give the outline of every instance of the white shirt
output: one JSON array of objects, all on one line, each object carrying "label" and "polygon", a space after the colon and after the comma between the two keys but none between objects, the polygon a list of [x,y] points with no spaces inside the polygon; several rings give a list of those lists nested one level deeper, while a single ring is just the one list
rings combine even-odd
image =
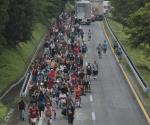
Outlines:
[{"label": "white shirt", "polygon": [[61,101],[61,103],[66,103],[66,98],[67,98],[66,94],[60,94],[59,97]]}]

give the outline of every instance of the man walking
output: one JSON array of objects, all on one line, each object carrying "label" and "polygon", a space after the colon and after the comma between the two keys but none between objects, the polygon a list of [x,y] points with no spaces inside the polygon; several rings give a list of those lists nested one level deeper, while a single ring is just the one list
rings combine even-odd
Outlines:
[{"label": "man walking", "polygon": [[24,121],[25,119],[25,106],[26,106],[24,101],[22,96],[21,99],[18,104],[18,109],[20,113],[20,120]]}]

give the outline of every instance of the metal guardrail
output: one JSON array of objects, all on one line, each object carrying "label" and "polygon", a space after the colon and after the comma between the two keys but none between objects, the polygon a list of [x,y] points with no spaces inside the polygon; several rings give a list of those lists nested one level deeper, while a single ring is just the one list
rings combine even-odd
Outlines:
[{"label": "metal guardrail", "polygon": [[31,73],[27,73],[27,74],[24,81],[23,85],[20,92],[20,96],[22,96],[22,94],[25,88],[26,88],[26,84],[29,78],[30,74]]},{"label": "metal guardrail", "polygon": [[32,79],[32,73],[30,72],[27,74],[22,87],[20,93],[20,97],[23,96],[27,97],[26,96],[28,91],[28,87]]},{"label": "metal guardrail", "polygon": [[107,18],[105,16],[105,21],[107,25],[109,31],[114,39],[118,44],[118,45],[122,50],[123,54],[133,73],[138,81],[144,92],[148,94],[149,96],[150,94],[150,88],[149,88],[139,72],[135,65],[129,57],[126,50],[125,49],[121,43],[118,39],[114,32],[113,31],[109,23]]},{"label": "metal guardrail", "polygon": [[25,88],[23,92],[25,93],[23,93],[25,97],[26,95],[27,97],[28,89],[29,85],[32,80],[32,74],[30,74],[30,76]]}]

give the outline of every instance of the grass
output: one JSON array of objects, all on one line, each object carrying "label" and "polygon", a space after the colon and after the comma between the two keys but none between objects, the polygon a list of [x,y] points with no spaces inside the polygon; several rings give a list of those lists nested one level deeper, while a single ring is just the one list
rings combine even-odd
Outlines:
[{"label": "grass", "polygon": [[39,23],[37,23],[33,31],[33,38],[29,41],[26,42],[28,43],[23,43],[19,44],[16,48],[3,48],[2,53],[0,56],[0,93],[4,92],[6,88],[12,84],[15,80],[21,76],[27,65],[29,60],[32,56],[35,49],[39,43],[41,38],[42,37],[44,32],[46,31],[46,27],[43,25]]},{"label": "grass", "polygon": [[5,107],[1,102],[0,105],[0,122],[3,121],[7,112],[7,107]]},{"label": "grass", "polygon": [[[134,63],[135,64],[142,75],[142,76],[147,83],[150,88],[150,59],[145,56],[147,52],[147,48],[142,47],[136,48],[131,47],[131,46],[130,42],[128,38],[129,38],[129,36],[125,34],[123,26],[117,22],[113,20],[109,19],[109,24],[110,22],[111,27],[115,33],[118,39],[120,40],[127,51],[129,56]],[[137,84],[138,87],[143,97],[145,102],[145,106],[149,108],[147,109],[150,109],[150,99],[148,95],[144,93],[142,89],[139,84]],[[125,65],[126,70],[128,73],[133,79],[135,83],[138,83],[137,79],[136,78],[133,74],[131,70],[125,61],[125,59],[123,62]],[[111,39],[112,41],[113,39],[110,34],[107,28],[106,29],[106,30],[109,35]]]}]

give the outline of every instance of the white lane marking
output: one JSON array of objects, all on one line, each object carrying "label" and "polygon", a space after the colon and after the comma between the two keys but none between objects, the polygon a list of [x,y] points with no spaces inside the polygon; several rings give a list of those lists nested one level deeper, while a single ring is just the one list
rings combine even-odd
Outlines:
[{"label": "white lane marking", "polygon": [[88,97],[90,98],[90,102],[93,102],[93,96],[91,95]]},{"label": "white lane marking", "polygon": [[92,112],[92,120],[95,121],[96,119],[96,117],[95,112]]}]

